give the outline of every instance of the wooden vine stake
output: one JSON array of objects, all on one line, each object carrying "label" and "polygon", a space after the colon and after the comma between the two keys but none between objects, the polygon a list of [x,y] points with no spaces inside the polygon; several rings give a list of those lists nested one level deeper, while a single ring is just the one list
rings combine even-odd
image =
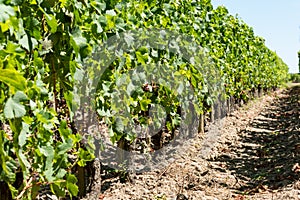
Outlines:
[{"label": "wooden vine stake", "polygon": [[199,121],[198,133],[200,134],[204,134],[204,114],[200,114]]}]

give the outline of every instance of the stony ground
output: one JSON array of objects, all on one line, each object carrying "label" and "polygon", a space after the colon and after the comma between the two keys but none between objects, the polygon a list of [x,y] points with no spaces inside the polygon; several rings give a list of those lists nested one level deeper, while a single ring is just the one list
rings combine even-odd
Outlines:
[{"label": "stony ground", "polygon": [[277,91],[250,102],[229,115],[224,119],[216,123],[206,135],[200,136],[189,143],[185,151],[164,169],[140,174],[131,174],[122,182],[119,177],[102,179],[102,192],[93,198],[106,200],[127,199],[137,200],[142,199],[165,199],[214,200],[233,199],[237,200],[252,199],[300,199],[300,183],[299,179],[300,171],[300,121],[299,117],[300,87],[296,86],[287,89]]}]

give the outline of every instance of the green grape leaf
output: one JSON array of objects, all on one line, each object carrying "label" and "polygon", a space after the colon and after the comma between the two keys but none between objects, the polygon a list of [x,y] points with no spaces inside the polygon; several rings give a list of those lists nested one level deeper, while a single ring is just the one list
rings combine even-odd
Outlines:
[{"label": "green grape leaf", "polygon": [[57,183],[54,183],[50,185],[50,190],[51,188],[52,193],[56,194],[57,196],[64,197],[65,195],[65,190],[63,186],[63,183],[59,182],[55,182]]},{"label": "green grape leaf", "polygon": [[149,57],[149,55],[145,53],[146,54],[143,54],[139,51],[137,51],[136,54],[137,60],[140,64],[145,65],[145,64],[147,61]]},{"label": "green grape leaf", "polygon": [[0,69],[0,82],[2,82],[8,85],[17,89],[18,90],[24,91],[26,87],[26,79],[23,77],[21,73],[14,69]]},{"label": "green grape leaf", "polygon": [[60,179],[62,179],[67,173],[67,171],[66,170],[61,168],[57,173],[55,177],[55,178]]},{"label": "green grape leaf", "polygon": [[73,145],[71,144],[73,143],[72,139],[69,139],[65,142],[67,143],[64,143],[58,146],[58,150],[59,150],[57,154],[60,155],[64,154],[71,149]]},{"label": "green grape leaf", "polygon": [[55,33],[57,30],[57,28],[58,24],[56,19],[55,16],[54,16],[51,14],[49,14],[45,13],[45,16],[47,23],[51,29],[51,33]]},{"label": "green grape leaf", "polygon": [[108,10],[107,9],[106,14],[112,16],[116,16],[116,12],[113,10]]},{"label": "green grape leaf", "polygon": [[40,147],[39,149],[42,154],[46,157],[52,159],[54,156],[54,150],[52,146],[42,146],[44,147]]},{"label": "green grape leaf", "polygon": [[29,99],[28,98],[23,92],[19,91],[17,91],[13,98],[14,101],[19,102],[25,101]]},{"label": "green grape leaf", "polygon": [[[33,38],[29,38],[28,35],[26,34],[24,35],[23,35],[19,42],[21,46],[27,50],[28,51],[29,51],[35,46],[38,44],[37,40]],[[30,43],[29,40],[30,39],[32,47],[31,45],[30,47]]]},{"label": "green grape leaf", "polygon": [[86,46],[87,46],[87,41],[85,37],[83,37],[80,29],[76,29],[75,32],[74,30],[70,36],[71,40],[70,39],[70,44],[71,44],[76,54],[78,54],[80,51],[80,49]]},{"label": "green grape leaf", "polygon": [[151,100],[149,99],[144,99],[140,101],[141,110],[143,111],[147,111],[148,110],[148,106],[151,102]]},{"label": "green grape leaf", "polygon": [[78,192],[78,186],[76,185],[77,179],[74,175],[70,174],[68,174],[67,177],[67,188],[71,195],[73,196],[77,196]]},{"label": "green grape leaf", "polygon": [[10,16],[14,16],[15,14],[14,8],[10,6],[4,5],[2,2],[0,5],[0,22],[4,22],[8,19],[9,19]]},{"label": "green grape leaf", "polygon": [[26,114],[26,110],[24,105],[20,104],[21,101],[27,100],[27,96],[23,93],[24,92],[18,91],[14,96],[13,98],[9,98],[6,103],[4,109],[4,114],[7,119],[19,118],[24,116]]},{"label": "green grape leaf", "polygon": [[19,135],[18,140],[19,146],[22,147],[26,144],[27,136],[28,131],[29,133],[29,125],[23,122],[22,121],[22,125],[23,127]]}]

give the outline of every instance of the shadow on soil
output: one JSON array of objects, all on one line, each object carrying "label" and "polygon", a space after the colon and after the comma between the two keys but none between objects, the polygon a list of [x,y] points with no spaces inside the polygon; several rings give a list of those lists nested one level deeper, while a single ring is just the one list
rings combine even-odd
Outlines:
[{"label": "shadow on soil", "polygon": [[299,117],[300,111],[299,107],[300,103],[300,86],[295,86],[285,91],[282,97],[277,99],[252,122],[247,129],[241,132],[240,147],[234,145],[230,147],[232,155],[230,159],[228,156],[221,156],[215,159],[215,161],[225,162],[232,174],[233,174],[239,179],[247,184],[238,184],[233,188],[243,193],[250,193],[257,192],[260,188],[275,190],[293,183],[300,178],[300,167],[297,167],[296,163],[300,163],[300,121]]}]

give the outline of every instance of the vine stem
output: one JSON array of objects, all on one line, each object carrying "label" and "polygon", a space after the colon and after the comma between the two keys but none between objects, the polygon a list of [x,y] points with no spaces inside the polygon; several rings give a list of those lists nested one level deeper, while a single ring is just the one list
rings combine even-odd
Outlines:
[{"label": "vine stem", "polygon": [[21,199],[26,191],[33,186],[31,183],[33,179],[33,177],[31,177],[27,183],[26,184],[26,185],[19,195],[18,195],[16,199]]},{"label": "vine stem", "polygon": [[[19,195],[16,198],[17,200],[22,199],[24,194],[27,190],[31,188],[35,185],[48,185],[52,184],[55,182],[48,182],[45,183],[39,182],[32,184],[33,177],[31,177],[27,183],[26,184],[26,185]],[[61,180],[59,181],[55,181],[56,184],[57,183],[61,182],[66,182],[65,180]]]},{"label": "vine stem", "polygon": [[58,102],[57,97],[56,82],[56,72],[54,64],[54,57],[52,57],[51,62],[51,66],[53,73],[53,85],[54,101],[55,110],[57,113],[57,106]]}]

